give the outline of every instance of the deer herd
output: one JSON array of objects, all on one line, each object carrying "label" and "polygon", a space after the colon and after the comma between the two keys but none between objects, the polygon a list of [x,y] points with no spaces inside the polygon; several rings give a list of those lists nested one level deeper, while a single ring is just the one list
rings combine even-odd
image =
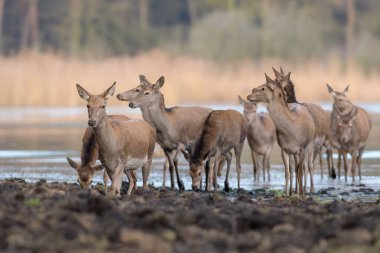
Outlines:
[{"label": "deer herd", "polygon": [[[182,153],[189,164],[189,173],[191,177],[193,190],[202,189],[203,173],[205,177],[205,191],[218,190],[217,176],[221,175],[223,165],[227,162],[227,167],[224,188],[226,192],[230,189],[228,180],[232,161],[232,149],[235,155],[238,189],[240,188],[241,158],[244,142],[247,138],[252,157],[254,181],[258,180],[260,171],[264,180],[270,180],[270,157],[276,139],[280,148],[285,170],[285,195],[296,193],[302,195],[306,192],[309,175],[310,183],[310,192],[314,192],[314,161],[319,153],[320,158],[323,146],[326,150],[329,177],[336,178],[336,173],[332,156],[334,149],[339,153],[338,168],[338,178],[342,156],[346,182],[348,169],[347,154],[351,155],[351,177],[355,181],[356,167],[361,180],[361,162],[363,153],[371,128],[371,121],[367,112],[350,101],[348,97],[348,86],[340,93],[327,84],[327,89],[334,99],[332,111],[327,111],[315,104],[298,102],[290,73],[285,74],[281,67],[279,72],[273,68],[275,79],[265,74],[266,83],[253,89],[246,100],[239,96],[239,101],[244,109],[242,114],[234,110],[213,110],[202,106],[166,108],[164,97],[160,90],[165,81],[163,76],[154,83],[149,82],[145,76],[140,75],[140,85],[116,96],[119,101],[128,101],[131,108],[140,108],[144,120],[132,119],[123,115],[107,115],[106,110],[107,102],[114,95],[116,82],[100,95],[92,95],[77,83],[78,95],[87,102],[88,116],[88,126],[83,137],[81,152],[81,164],[67,158],[69,165],[77,171],[79,184],[84,189],[90,189],[95,171],[103,170],[105,192],[111,196],[120,196],[123,172],[129,180],[128,196],[137,187],[136,170],[141,167],[144,189],[148,188],[148,180],[156,141],[165,152],[164,177],[167,166],[169,168],[171,189],[175,189],[175,180],[180,191],[185,189],[178,170],[178,156]],[[268,112],[257,113],[257,103],[266,103]],[[108,179],[112,180],[111,185],[107,190]],[[102,165],[95,165],[98,158]]]}]

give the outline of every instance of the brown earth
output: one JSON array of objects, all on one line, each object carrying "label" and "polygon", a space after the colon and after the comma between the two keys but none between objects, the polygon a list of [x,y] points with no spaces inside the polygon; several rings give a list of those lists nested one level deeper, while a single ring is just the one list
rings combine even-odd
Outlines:
[{"label": "brown earth", "polygon": [[[138,188],[130,198],[124,195],[119,199],[109,199],[102,193],[100,185],[87,192],[79,190],[79,185],[73,184],[40,182],[32,184],[21,180],[12,179],[0,181],[0,252],[154,252],[158,253],[175,252],[294,252],[380,252],[380,206],[376,203],[338,201],[323,199],[329,190],[322,191],[311,197],[302,198],[295,196],[287,198],[275,191],[256,190],[251,192],[209,193],[185,191],[180,193],[166,189],[153,188],[147,191]],[[364,189],[370,194],[380,195],[370,189]]]}]

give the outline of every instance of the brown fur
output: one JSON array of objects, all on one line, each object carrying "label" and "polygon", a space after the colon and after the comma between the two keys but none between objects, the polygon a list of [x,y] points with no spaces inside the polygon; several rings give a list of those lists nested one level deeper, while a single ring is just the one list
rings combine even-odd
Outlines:
[{"label": "brown fur", "polygon": [[299,186],[299,193],[303,195],[302,182],[302,173],[305,157],[310,171],[312,176],[313,165],[313,153],[315,133],[315,128],[313,120],[306,108],[300,108],[297,110],[290,110],[286,101],[286,97],[281,85],[277,80],[272,80],[266,75],[267,82],[265,84],[253,89],[251,94],[246,98],[253,102],[262,102],[269,103],[268,108],[269,113],[276,127],[277,137],[278,143],[282,149],[282,153],[285,166],[286,188],[286,194],[289,195],[289,155],[296,155],[298,160],[297,164],[297,178]]},{"label": "brown fur", "polygon": [[111,179],[111,195],[115,196],[120,196],[121,178],[123,171],[127,174],[130,183],[127,195],[130,195],[133,188],[136,184],[136,180],[135,176],[131,171],[143,166],[143,180],[144,188],[147,188],[147,180],[149,175],[156,138],[155,131],[146,122],[139,120],[118,121],[108,117],[105,109],[107,100],[114,94],[115,84],[100,95],[92,95],[79,85],[77,85],[78,92],[81,97],[88,102],[89,124],[93,129],[96,140],[99,146],[99,158],[106,170],[108,175]]},{"label": "brown fur", "polygon": [[[247,130],[247,124],[243,116],[239,112],[232,110],[215,110],[209,114],[205,122],[199,139],[196,143],[190,158],[190,175],[192,176],[193,188],[198,188],[199,177],[203,163],[203,161],[208,159],[212,156],[215,156],[215,163],[212,171],[205,176],[213,179],[214,190],[217,190],[217,183],[216,178],[218,163],[222,155],[226,155],[233,148],[235,152],[236,162],[236,166],[238,174],[238,188],[240,188],[240,169],[241,171],[240,158],[242,149]],[[225,182],[225,190],[229,189],[228,179],[229,171],[229,167],[228,165]]]}]

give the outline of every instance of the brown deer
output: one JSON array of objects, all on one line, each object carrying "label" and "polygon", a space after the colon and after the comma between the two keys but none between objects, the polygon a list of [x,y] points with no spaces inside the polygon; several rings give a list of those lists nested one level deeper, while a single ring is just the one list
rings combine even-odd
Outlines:
[{"label": "brown deer", "polygon": [[218,165],[221,158],[225,156],[227,160],[227,169],[225,181],[225,191],[229,191],[229,184],[228,180],[231,161],[230,149],[234,149],[238,179],[238,189],[240,189],[240,176],[241,168],[240,159],[247,129],[247,124],[243,116],[238,112],[234,110],[215,110],[210,113],[205,122],[200,137],[195,144],[192,149],[190,157],[186,157],[189,159],[190,167],[189,173],[192,179],[192,186],[193,190],[198,189],[201,179],[201,172],[205,161],[209,161],[211,157],[215,156],[214,161],[214,165],[212,169],[206,170],[206,190],[210,190],[208,182],[209,177],[213,183],[214,190],[216,191],[218,187],[216,178],[218,170]]},{"label": "brown deer", "polygon": [[99,146],[99,158],[107,173],[111,180],[110,195],[115,196],[120,196],[121,182],[123,172],[127,175],[130,183],[127,194],[129,196],[136,184],[136,177],[131,171],[142,167],[144,187],[147,188],[147,181],[150,171],[156,138],[155,131],[144,120],[130,120],[123,122],[117,121],[107,117],[106,108],[107,101],[114,94],[116,82],[113,85],[100,95],[92,95],[77,83],[77,89],[80,97],[88,102],[87,106],[89,119],[88,122],[89,126],[93,128],[94,135]]},{"label": "brown deer", "polygon": [[346,160],[346,154],[350,152],[351,158],[351,169],[352,181],[355,181],[355,176],[356,166],[358,166],[359,172],[359,178],[361,181],[361,161],[362,155],[364,151],[366,142],[368,138],[371,127],[371,121],[368,113],[362,108],[355,106],[350,107],[352,108],[348,108],[342,112],[338,108],[337,113],[337,124],[336,137],[340,145],[343,155],[345,162],[344,166],[345,172],[345,179],[347,182],[347,172],[348,168]]},{"label": "brown deer", "polygon": [[[144,90],[140,95],[135,98],[129,99],[129,106],[132,108],[140,107],[143,113],[143,117],[157,132],[157,141],[164,151],[169,163],[169,169],[171,177],[171,186],[174,190],[174,177],[173,172],[176,171],[178,187],[182,190],[184,189],[184,185],[180,179],[177,164],[173,161],[181,144],[187,149],[195,143],[201,133],[203,125],[208,115],[212,110],[210,109],[196,106],[192,107],[179,107],[167,108],[160,90],[164,83],[164,76],[160,77],[155,84],[151,84],[144,76],[140,76],[140,80],[144,83]],[[121,100],[126,100],[124,92],[117,97]]]},{"label": "brown deer", "polygon": [[[98,161],[99,153],[99,147],[96,142],[94,133],[92,127],[87,127],[84,135],[82,140],[81,157],[81,164],[74,161],[71,158],[67,157],[67,160],[71,167],[75,169],[78,174],[78,178],[77,180],[83,190],[87,190],[91,187],[93,177],[95,172],[103,169],[104,167],[101,165],[95,165],[97,159]],[[126,116],[122,115],[111,115],[107,117],[113,120],[124,121],[130,120],[130,118]],[[104,189],[107,194],[108,175],[105,169],[103,175]]]},{"label": "brown deer", "polygon": [[[298,103],[295,92],[294,84],[290,78],[290,72],[286,75],[281,67],[279,73],[273,66],[272,68],[275,74],[276,78],[282,85],[282,89],[284,90],[286,97],[286,101],[290,107],[290,108],[302,106],[305,106],[309,112],[313,120],[315,127],[314,152],[313,157],[313,162],[316,157],[320,152],[324,143],[324,142],[329,130],[328,119],[324,109],[318,105],[311,103]],[[306,179],[305,181],[305,187],[306,185]],[[312,175],[309,176],[312,178]]]},{"label": "brown deer", "polygon": [[[266,75],[266,82],[265,84],[253,89],[251,94],[246,98],[250,101],[255,103],[260,102],[268,103],[268,109],[270,116],[276,127],[277,141],[282,150],[282,156],[285,167],[285,177],[286,181],[285,190],[286,195],[289,195],[289,156],[294,155],[296,162],[296,172],[298,184],[298,190],[301,195],[303,195],[302,176],[305,158],[310,172],[313,172],[313,156],[314,150],[315,128],[314,122],[307,109],[301,107],[296,111],[290,110],[286,101],[286,96],[282,88],[282,85],[277,80],[273,80]],[[311,184],[310,191],[313,192],[313,184]]]},{"label": "brown deer", "polygon": [[268,113],[257,113],[257,107],[255,103],[245,101],[244,99],[239,96],[239,102],[243,105],[244,109],[244,116],[246,120],[248,125],[247,134],[247,138],[251,153],[253,164],[253,172],[255,182],[258,178],[257,176],[257,172],[259,169],[259,159],[262,158],[262,170],[264,182],[266,178],[265,175],[267,171],[268,180],[270,181],[270,158],[273,146],[276,139],[276,129],[274,124]]}]

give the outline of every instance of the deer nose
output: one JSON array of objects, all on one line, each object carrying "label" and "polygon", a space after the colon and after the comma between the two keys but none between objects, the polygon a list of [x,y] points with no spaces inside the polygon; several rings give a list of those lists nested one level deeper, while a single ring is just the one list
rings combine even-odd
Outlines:
[{"label": "deer nose", "polygon": [[124,99],[121,94],[119,94],[116,96],[118,100],[124,101]]},{"label": "deer nose", "polygon": [[132,102],[130,102],[129,105],[130,108],[135,108],[134,103]]},{"label": "deer nose", "polygon": [[92,127],[96,125],[97,121],[96,123],[96,120],[91,119],[88,121],[88,125]]}]

